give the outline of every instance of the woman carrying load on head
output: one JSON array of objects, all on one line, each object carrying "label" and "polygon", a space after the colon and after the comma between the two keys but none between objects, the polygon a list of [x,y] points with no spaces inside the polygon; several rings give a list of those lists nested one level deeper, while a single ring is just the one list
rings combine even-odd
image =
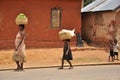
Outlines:
[{"label": "woman carrying load on head", "polygon": [[25,61],[25,45],[24,41],[25,37],[25,30],[24,32],[25,25],[24,24],[20,24],[19,27],[19,31],[16,36],[15,43],[15,48],[16,46],[15,51],[15,52],[13,56],[13,59],[16,63],[17,65],[17,69],[16,67],[15,71],[23,71],[23,64]]},{"label": "woman carrying load on head", "polygon": [[73,59],[71,50],[70,45],[70,39],[66,39],[65,41],[64,39],[64,44],[63,53],[62,60],[61,67],[57,68],[59,69],[63,69],[64,64],[64,60],[66,60],[69,64],[70,65],[69,69],[73,69],[72,63],[69,61]]}]

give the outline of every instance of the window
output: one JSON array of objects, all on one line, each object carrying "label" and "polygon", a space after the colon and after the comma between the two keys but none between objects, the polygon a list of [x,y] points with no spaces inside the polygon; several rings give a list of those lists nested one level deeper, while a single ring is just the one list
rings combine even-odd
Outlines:
[{"label": "window", "polygon": [[59,9],[55,7],[56,8],[52,8],[51,11],[51,27],[54,28],[60,28],[61,26],[61,9]]}]

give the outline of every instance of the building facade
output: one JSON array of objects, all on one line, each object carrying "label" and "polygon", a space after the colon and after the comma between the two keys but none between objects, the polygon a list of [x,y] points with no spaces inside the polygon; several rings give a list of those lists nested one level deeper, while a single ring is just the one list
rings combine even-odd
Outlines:
[{"label": "building facade", "polygon": [[95,1],[89,5],[82,9],[82,37],[89,43],[96,44],[94,45],[101,46],[99,45],[104,46],[108,46],[108,43],[110,39],[112,40],[117,39],[119,44],[120,44],[120,3],[119,5],[120,1],[120,0],[97,0]]},{"label": "building facade", "polygon": [[[1,0],[0,3],[0,49],[13,48],[14,48],[14,43],[15,37],[18,31],[18,25],[16,25],[15,20],[16,16],[20,13],[24,13],[28,18],[28,24],[25,25],[26,37],[25,42],[28,48],[45,47],[61,47],[62,45],[62,41],[59,40],[58,32],[63,29],[71,29],[76,28],[75,34],[76,33],[81,33],[81,11],[80,13],[81,5],[81,0],[23,0]],[[76,44],[76,37],[75,37],[71,40],[71,44],[74,45]]]}]

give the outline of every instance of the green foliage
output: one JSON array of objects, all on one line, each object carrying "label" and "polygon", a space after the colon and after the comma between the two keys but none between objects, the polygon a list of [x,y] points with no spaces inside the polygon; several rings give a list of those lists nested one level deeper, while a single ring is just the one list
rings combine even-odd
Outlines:
[{"label": "green foliage", "polygon": [[92,2],[96,0],[84,0],[84,6],[86,6]]}]

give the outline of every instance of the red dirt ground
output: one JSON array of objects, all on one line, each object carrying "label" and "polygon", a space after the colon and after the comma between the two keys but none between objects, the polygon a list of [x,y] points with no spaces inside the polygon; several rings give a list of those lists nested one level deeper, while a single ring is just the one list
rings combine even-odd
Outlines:
[{"label": "red dirt ground", "polygon": [[[42,48],[38,49],[26,49],[26,54],[27,60],[24,67],[36,67],[51,66],[59,66],[61,63],[62,51],[64,50],[61,48]],[[72,64],[77,64],[92,63],[97,63],[108,62],[108,58],[109,54],[104,48],[100,48],[86,47],[82,47],[78,48],[76,47],[72,47],[73,58],[75,59],[72,60]],[[0,69],[9,68],[14,68],[16,67],[16,63],[15,65],[14,61],[12,61],[12,57],[14,50],[1,50],[0,53]],[[120,62],[120,61],[114,61],[116,62]],[[119,56],[120,58],[120,55]]]}]

